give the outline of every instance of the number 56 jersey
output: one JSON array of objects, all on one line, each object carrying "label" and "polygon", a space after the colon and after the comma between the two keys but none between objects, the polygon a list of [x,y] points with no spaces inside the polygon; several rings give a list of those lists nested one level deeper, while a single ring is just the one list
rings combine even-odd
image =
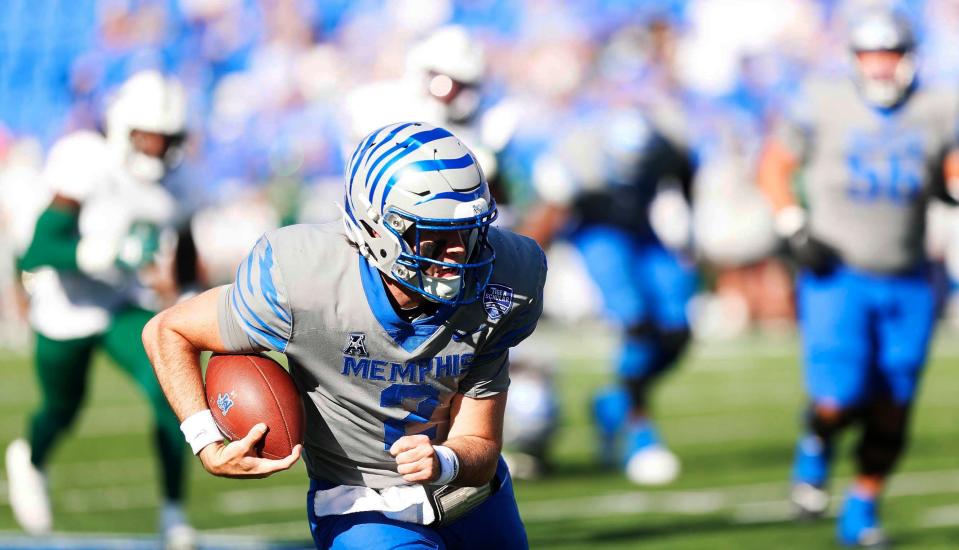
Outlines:
[{"label": "number 56 jersey", "polygon": [[361,257],[347,239],[340,224],[290,226],[265,234],[238,268],[236,280],[222,291],[218,314],[221,338],[228,349],[235,352],[270,350],[286,353],[292,375],[306,407],[305,461],[310,477],[340,484],[368,486],[377,489],[404,483],[387,449],[403,435],[426,434],[435,444],[445,440],[449,429],[451,400],[457,391],[471,398],[486,398],[508,390],[508,350],[533,332],[542,311],[542,291],[546,273],[544,252],[530,239],[492,227],[488,237],[496,256],[490,281],[478,302],[457,307],[441,307],[432,316],[405,322],[396,315],[378,270]]},{"label": "number 56 jersey", "polygon": [[959,132],[959,96],[953,91],[918,88],[895,110],[870,107],[859,95],[852,80],[835,81],[811,81],[805,87],[804,94],[789,122],[780,127],[779,139],[803,164],[802,191],[809,210],[811,230],[816,236],[834,247],[847,264],[873,272],[892,273],[913,270],[925,258],[923,245],[927,199],[942,188],[943,157],[956,143]]}]

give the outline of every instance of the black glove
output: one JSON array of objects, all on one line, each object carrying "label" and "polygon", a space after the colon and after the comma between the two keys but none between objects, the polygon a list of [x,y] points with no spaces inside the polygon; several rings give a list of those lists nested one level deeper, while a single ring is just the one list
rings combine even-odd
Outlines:
[{"label": "black glove", "polygon": [[836,251],[830,246],[811,235],[807,226],[803,226],[786,239],[790,255],[796,260],[799,265],[810,270],[815,274],[821,276],[830,273],[836,266],[838,259]]},{"label": "black glove", "polygon": [[801,267],[808,269],[818,276],[826,275],[834,269],[838,262],[839,258],[838,254],[832,247],[816,238],[810,233],[807,219],[804,211],[795,205],[784,209],[778,213],[775,220],[777,233],[785,240],[789,253]]}]

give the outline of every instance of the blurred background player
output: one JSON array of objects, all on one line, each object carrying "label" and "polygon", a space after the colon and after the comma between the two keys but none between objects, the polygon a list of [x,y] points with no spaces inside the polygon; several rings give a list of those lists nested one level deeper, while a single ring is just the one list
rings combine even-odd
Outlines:
[{"label": "blurred background player", "polygon": [[444,25],[433,30],[411,45],[406,55],[403,75],[399,78],[372,82],[351,92],[345,100],[347,150],[351,150],[361,137],[375,129],[399,120],[417,120],[449,128],[472,150],[479,160],[495,197],[500,207],[508,202],[499,181],[499,170],[496,154],[504,146],[507,139],[497,135],[483,135],[483,124],[490,100],[483,88],[487,78],[487,62],[485,48],[466,28],[458,25]]},{"label": "blurred background player", "polygon": [[150,403],[155,416],[155,441],[161,462],[164,503],[159,521],[168,547],[189,547],[193,536],[182,510],[185,455],[179,424],[163,396],[138,336],[154,312],[175,297],[171,232],[177,223],[178,205],[162,183],[169,170],[178,164],[186,128],[186,96],[180,82],[152,70],[135,74],[121,86],[106,110],[106,137],[90,131],[77,131],[62,138],[50,150],[43,175],[52,198],[37,220],[32,240],[21,258],[20,267],[31,274],[28,283],[31,293],[29,320],[37,338],[34,357],[42,402],[29,421],[26,439],[14,440],[6,450],[11,505],[18,523],[30,534],[48,534],[53,524],[44,471],[54,447],[73,423],[85,394],[93,352],[100,347],[133,379]]},{"label": "blurred background player", "polygon": [[[804,515],[822,515],[829,501],[826,490],[837,432],[853,423],[863,428],[855,451],[857,476],[846,494],[838,522],[838,538],[844,544],[870,546],[886,542],[879,524],[877,500],[906,445],[910,411],[924,364],[936,314],[924,244],[926,205],[930,199],[959,183],[959,158],[956,147],[958,94],[924,88],[916,77],[915,44],[908,20],[889,10],[869,11],[852,26],[848,44],[854,70],[851,80],[808,81],[800,113],[767,142],[760,166],[760,183],[775,209],[777,229],[801,268],[798,283],[798,304],[807,389],[810,399],[804,432],[797,447],[793,471],[793,502]],[[802,192],[794,193],[790,184],[799,169],[803,171]]]},{"label": "blurred background player", "polygon": [[480,89],[486,69],[486,59],[483,45],[476,41],[465,28],[453,24],[433,30],[411,46],[405,58],[404,73],[398,78],[377,81],[355,89],[345,100],[348,129],[354,141],[366,135],[370,130],[395,121],[398,115],[406,115],[410,119],[441,122],[459,130],[473,123],[480,110],[481,96]]},{"label": "blurred background player", "polygon": [[[603,391],[594,400],[594,415],[601,438],[600,459],[609,465],[624,457],[627,475],[634,483],[656,485],[670,482],[679,474],[679,460],[667,449],[650,417],[649,394],[651,383],[676,362],[691,336],[685,308],[695,289],[696,273],[684,252],[689,245],[689,223],[676,224],[689,210],[683,210],[693,175],[693,166],[689,151],[658,129],[639,110],[627,106],[595,109],[562,126],[549,150],[536,161],[533,180],[542,202],[530,211],[521,230],[545,246],[562,234],[580,251],[586,269],[600,291],[607,314],[624,331],[616,365],[620,385]],[[653,228],[657,201],[670,200],[679,213],[670,217],[671,224]]]},{"label": "blurred background player", "polygon": [[510,352],[510,394],[506,406],[503,431],[503,456],[509,467],[512,477],[520,479],[536,479],[548,473],[551,467],[549,452],[559,426],[560,416],[560,401],[556,391],[555,374],[556,358],[540,346],[522,343]]}]

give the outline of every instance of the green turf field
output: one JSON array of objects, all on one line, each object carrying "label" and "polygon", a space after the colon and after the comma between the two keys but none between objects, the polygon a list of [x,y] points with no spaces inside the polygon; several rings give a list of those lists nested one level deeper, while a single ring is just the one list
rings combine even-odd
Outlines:
[{"label": "green turf field", "polygon": [[[592,465],[593,434],[586,415],[588,395],[609,380],[602,364],[613,342],[599,326],[572,331],[544,326],[533,343],[560,355],[559,382],[563,398],[563,426],[555,447],[556,469],[551,477],[537,482],[518,482],[517,494],[533,548],[833,548],[832,521],[797,525],[787,520],[786,481],[801,399],[795,339],[747,337],[733,342],[698,344],[675,375],[664,381],[655,401],[665,437],[685,464],[680,482],[662,490],[641,490],[628,484],[619,472],[603,471]],[[149,534],[155,527],[158,488],[147,433],[147,410],[132,385],[104,359],[93,370],[92,392],[74,433],[57,452],[51,470],[57,532],[74,534],[97,533]],[[916,416],[914,443],[884,506],[885,525],[899,548],[954,548],[959,546],[959,374],[959,344],[953,334],[941,334],[937,341]],[[236,548],[238,537],[309,544],[305,515],[305,475],[302,465],[264,481],[221,480],[205,474],[196,462],[192,471],[189,513],[208,540]],[[26,413],[37,397],[28,360],[11,357],[0,362],[0,444],[22,434]],[[11,546],[18,540],[3,486],[0,492],[0,547]],[[838,489],[850,473],[847,443],[838,468]]]}]

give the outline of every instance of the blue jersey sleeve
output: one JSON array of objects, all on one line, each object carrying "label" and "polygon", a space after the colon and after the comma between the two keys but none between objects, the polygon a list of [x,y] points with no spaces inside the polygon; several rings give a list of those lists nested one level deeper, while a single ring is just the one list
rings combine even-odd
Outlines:
[{"label": "blue jersey sleeve", "polygon": [[292,336],[293,318],[289,297],[271,242],[266,235],[260,239],[246,258],[239,265],[234,283],[226,288],[221,308],[221,335],[225,345],[232,351],[245,351],[255,349],[284,352]]}]

